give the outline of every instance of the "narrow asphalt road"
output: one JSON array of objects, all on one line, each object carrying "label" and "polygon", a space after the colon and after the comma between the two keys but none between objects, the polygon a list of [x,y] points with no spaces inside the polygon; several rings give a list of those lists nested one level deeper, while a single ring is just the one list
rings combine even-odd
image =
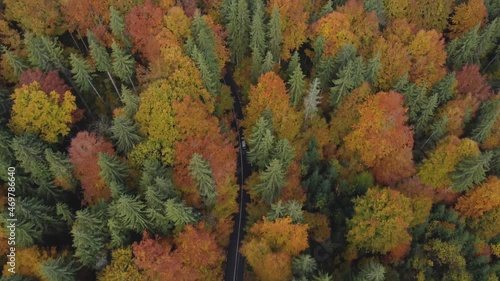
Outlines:
[{"label": "narrow asphalt road", "polygon": [[233,107],[236,118],[233,125],[238,131],[239,150],[237,168],[238,166],[237,177],[237,182],[239,186],[239,192],[237,200],[239,205],[239,212],[234,215],[234,223],[235,221],[233,232],[230,237],[230,242],[227,253],[225,276],[224,281],[243,281],[245,258],[240,254],[239,249],[245,233],[244,228],[246,221],[247,213],[245,208],[247,203],[250,202],[250,198],[246,191],[243,188],[244,179],[249,176],[250,166],[246,158],[246,152],[241,145],[243,138],[243,132],[238,121],[243,119],[242,105],[241,105],[238,88],[235,83],[231,75],[228,73],[224,78],[225,83],[230,86],[232,95],[234,99],[234,103]]}]

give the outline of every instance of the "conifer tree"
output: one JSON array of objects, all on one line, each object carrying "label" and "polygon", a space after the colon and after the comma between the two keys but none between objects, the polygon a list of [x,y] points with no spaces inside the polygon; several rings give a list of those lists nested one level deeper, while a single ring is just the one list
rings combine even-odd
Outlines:
[{"label": "conifer tree", "polygon": [[430,95],[436,95],[438,98],[438,106],[440,106],[444,104],[453,98],[456,85],[456,74],[455,72],[451,72],[446,75],[439,81],[434,85],[433,86],[430,92]]},{"label": "conifer tree", "polygon": [[112,46],[112,68],[113,74],[120,78],[122,82],[127,80],[134,89],[135,89],[134,83],[131,79],[133,75],[135,67],[135,62],[132,56],[128,54],[118,46],[114,40]]},{"label": "conifer tree", "polygon": [[312,280],[315,281],[332,281],[334,280],[332,275],[329,274],[331,273],[325,272],[320,271],[320,272],[315,275]]},{"label": "conifer tree", "polygon": [[109,55],[104,47],[100,45],[98,41],[89,30],[87,33],[88,42],[89,40],[90,53],[96,66],[98,71],[106,72],[119,98],[121,99],[120,93],[114,80],[111,74],[112,68],[112,64]]},{"label": "conifer tree", "polygon": [[5,58],[7,61],[11,66],[14,72],[15,77],[19,77],[19,75],[28,69],[28,67],[19,56],[13,53],[6,48],[7,47],[2,46],[1,51],[1,52],[5,54]]},{"label": "conifer tree", "polygon": [[252,134],[248,141],[249,146],[251,150],[248,154],[248,158],[251,163],[256,166],[260,169],[264,169],[269,161],[271,157],[272,150],[274,145],[275,139],[272,133],[270,123],[262,116],[258,121],[256,125],[252,129]]},{"label": "conifer tree", "polygon": [[75,82],[81,91],[85,92],[92,88],[102,102],[104,102],[102,97],[93,84],[91,80],[91,75],[92,71],[90,66],[84,59],[77,57],[73,52],[70,56],[71,70],[72,75],[73,73],[73,78]]},{"label": "conifer tree", "polygon": [[128,173],[128,166],[118,159],[118,157],[104,153],[99,153],[99,157],[98,164],[100,168],[100,175],[107,183],[109,185],[112,183],[125,184],[127,179]]},{"label": "conifer tree", "polygon": [[486,178],[486,174],[490,169],[490,162],[494,154],[490,151],[488,151],[483,153],[478,156],[469,157],[464,159],[456,165],[455,171],[451,175],[452,181],[453,179],[453,184],[450,188],[458,192],[462,192],[467,190],[475,185],[481,184]]},{"label": "conifer tree", "polygon": [[359,274],[362,279],[368,281],[383,281],[385,280],[385,276],[386,270],[384,266],[376,262],[372,262],[372,261],[362,267],[360,274]]},{"label": "conifer tree", "polygon": [[266,215],[267,220],[275,220],[281,218],[290,217],[294,223],[300,223],[303,221],[303,217],[302,204],[295,200],[291,200],[285,203],[283,203],[281,199],[276,203],[271,205],[271,209]]},{"label": "conifer tree", "polygon": [[173,223],[177,227],[182,227],[188,224],[192,224],[197,223],[198,219],[192,208],[187,206],[182,202],[175,199],[168,199],[165,204],[166,215],[167,219]]},{"label": "conifer tree", "polygon": [[332,0],[328,0],[322,7],[319,13],[319,17],[317,18],[320,18],[324,16],[333,12],[334,10],[334,8]]},{"label": "conifer tree", "polygon": [[471,138],[476,141],[480,143],[484,141],[490,135],[494,125],[498,118],[500,114],[500,99],[495,99],[497,100],[489,101],[485,102],[481,107],[477,119],[477,124],[474,128],[471,133]]},{"label": "conifer tree", "polygon": [[212,170],[207,160],[203,159],[202,154],[194,153],[191,158],[188,168],[190,174],[194,179],[197,184],[200,194],[204,201],[207,206],[211,206],[215,205],[217,196],[217,192],[215,187],[215,183],[213,177]]},{"label": "conifer tree", "polygon": [[285,176],[285,172],[283,168],[283,164],[277,159],[273,159],[267,167],[265,171],[261,172],[259,176],[260,180],[260,183],[254,186],[254,190],[260,195],[262,201],[271,204],[274,200],[278,196],[282,189],[286,185]]},{"label": "conifer tree", "polygon": [[367,81],[371,84],[374,85],[377,81],[379,71],[381,67],[380,58],[380,53],[377,53],[373,58],[369,60],[367,64],[365,76]]},{"label": "conifer tree", "polygon": [[295,50],[289,62],[288,67],[286,71],[287,76],[290,78],[293,74],[300,63],[299,59],[299,55],[297,51]]},{"label": "conifer tree", "polygon": [[37,231],[39,228],[44,235],[49,234],[53,234],[57,233],[63,229],[63,223],[59,220],[57,218],[56,212],[54,207],[46,205],[41,199],[33,197],[20,197],[16,202],[16,218],[26,222],[30,222]]},{"label": "conifer tree", "polygon": [[476,58],[481,59],[485,57],[493,50],[498,46],[497,40],[500,39],[500,19],[496,18],[487,25],[487,26],[482,29],[479,35],[478,43],[476,52],[478,57]]},{"label": "conifer tree", "polygon": [[129,118],[133,118],[133,117],[137,111],[139,106],[139,96],[135,93],[134,93],[122,85],[122,101],[124,105],[123,109],[125,113],[125,115]]},{"label": "conifer tree", "polygon": [[361,85],[364,80],[364,67],[361,56],[357,58],[348,62],[346,66],[343,67],[338,75],[338,78],[333,80],[334,87],[330,88],[330,93],[329,102],[331,106],[336,106],[340,104],[343,98],[347,95],[353,90]]},{"label": "conifer tree", "polygon": [[254,6],[251,26],[250,29],[251,40],[250,43],[250,47],[253,51],[258,50],[261,55],[266,51],[266,37],[264,21],[264,13],[262,0],[254,0]]},{"label": "conifer tree", "polygon": [[120,40],[127,48],[131,47],[130,41],[129,40],[125,32],[125,21],[123,16],[112,6],[110,6],[110,27],[112,32],[114,36]]},{"label": "conifer tree", "polygon": [[278,6],[275,4],[272,11],[269,23],[267,36],[269,44],[269,49],[272,55],[275,60],[279,60],[281,52],[283,41],[282,33],[281,28],[281,17]]},{"label": "conifer tree", "polygon": [[417,119],[415,125],[415,134],[417,135],[421,135],[426,127],[427,127],[429,122],[431,121],[436,109],[438,105],[438,96],[436,95],[432,95],[425,99],[426,101],[423,106],[417,117]]},{"label": "conifer tree", "polygon": [[290,95],[290,100],[292,105],[297,108],[302,100],[304,91],[305,81],[304,82],[305,75],[303,74],[299,64],[298,63],[294,71],[287,84],[288,84]]},{"label": "conifer tree", "polygon": [[334,59],[330,57],[324,57],[326,58],[321,58],[318,65],[318,68],[315,75],[318,80],[319,80],[319,84],[321,85],[321,89],[325,89],[329,88],[332,84],[332,78],[334,74],[335,67],[334,63]]},{"label": "conifer tree", "polygon": [[17,218],[16,225],[16,246],[21,247],[26,247],[24,248],[30,247],[42,241],[42,231],[40,228],[36,228],[34,223],[25,218]]},{"label": "conifer tree", "polygon": [[[63,51],[62,47],[58,43],[56,38],[50,38],[46,36],[40,36],[41,44],[45,53],[45,55],[48,59],[50,63],[52,69],[56,69],[60,71],[64,71],[65,69],[63,55]],[[43,69],[44,68],[41,69],[47,71],[51,69]]]},{"label": "conifer tree", "polygon": [[44,71],[48,71],[54,69],[53,65],[50,61],[48,54],[45,53],[45,47],[42,41],[40,36],[34,36],[28,33],[25,36],[25,43],[27,48],[29,52],[28,59],[31,65],[39,68]]},{"label": "conifer tree", "polygon": [[26,172],[30,174],[34,182],[40,185],[50,181],[50,174],[49,165],[45,159],[44,154],[47,145],[34,135],[26,134],[24,135],[14,137],[11,143],[11,147],[17,160],[18,160],[20,165]]},{"label": "conifer tree", "polygon": [[72,226],[72,225],[74,221],[74,216],[70,210],[68,205],[65,203],[60,202],[56,204],[56,212],[59,216],[68,226]]},{"label": "conifer tree", "polygon": [[280,161],[283,165],[284,169],[287,170],[289,166],[292,162],[295,156],[294,153],[294,149],[290,143],[287,139],[280,139],[276,144],[271,153],[271,157],[280,160]]},{"label": "conifer tree", "polygon": [[[258,48],[252,48],[252,62],[251,75],[252,83],[256,83],[262,71],[262,61],[263,59],[261,54]],[[271,68],[272,70],[272,65]]]},{"label": "conifer tree", "polygon": [[273,71],[274,65],[274,59],[272,54],[271,51],[268,51],[265,56],[263,62],[262,61],[261,74],[263,74],[272,71]]},{"label": "conifer tree", "polygon": [[113,123],[111,127],[112,136],[115,141],[117,149],[121,152],[125,154],[131,151],[133,146],[141,141],[142,137],[138,133],[138,129],[136,125],[132,119],[125,115],[121,115],[114,118]]},{"label": "conifer tree", "polygon": [[192,49],[192,53],[191,56],[195,62],[197,67],[200,71],[203,82],[206,89],[214,96],[216,96],[218,92],[217,89],[218,81],[214,80],[214,76],[212,72],[211,72],[207,63],[202,53],[195,44]]},{"label": "conifer tree", "polygon": [[246,0],[236,0],[232,2],[231,13],[230,13],[228,29],[229,33],[229,46],[232,52],[235,63],[239,64],[243,58],[249,45],[249,38],[250,18],[249,13],[248,4]]},{"label": "conifer tree", "polygon": [[68,258],[52,258],[42,262],[40,265],[40,274],[48,281],[72,281],[76,280],[76,273],[77,269],[74,265],[72,260]]},{"label": "conifer tree", "polygon": [[108,219],[105,202],[100,201],[100,202],[92,206],[76,212],[76,219],[71,231],[73,238],[73,245],[75,249],[75,253],[74,255],[84,266],[94,267],[99,260],[106,254],[106,245],[109,240],[109,234],[107,225]]},{"label": "conifer tree", "polygon": [[313,45],[314,52],[313,65],[319,65],[320,61],[322,58],[324,49],[325,41],[323,37],[322,36],[318,36],[314,42]]},{"label": "conifer tree", "polygon": [[448,65],[450,65],[452,69],[460,69],[463,65],[468,64],[472,64],[477,62],[477,55],[476,51],[478,46],[479,40],[479,36],[478,32],[479,28],[479,24],[471,30],[465,34],[458,38],[453,39],[447,46],[447,54],[448,52],[447,61]]},{"label": "conifer tree", "polygon": [[73,167],[69,160],[68,156],[60,152],[54,152],[50,149],[48,147],[45,151],[45,158],[47,162],[52,175],[55,179],[58,184],[64,188],[69,189],[73,189],[76,184],[76,180],[72,173]]},{"label": "conifer tree", "polygon": [[120,223],[120,227],[132,230],[140,233],[146,229],[147,229],[149,225],[145,209],[146,207],[144,203],[138,198],[127,195],[123,195],[114,201],[110,207],[114,218],[116,218]]},{"label": "conifer tree", "polygon": [[317,267],[317,265],[316,261],[311,255],[307,254],[301,254],[293,259],[292,262],[292,272],[297,276],[305,278],[310,278],[312,274],[316,271]]},{"label": "conifer tree", "polygon": [[319,79],[317,78],[316,77],[310,85],[310,88],[308,92],[306,97],[304,99],[304,109],[305,113],[304,117],[305,119],[309,119],[313,117],[318,111],[318,107],[321,102],[320,88]]}]

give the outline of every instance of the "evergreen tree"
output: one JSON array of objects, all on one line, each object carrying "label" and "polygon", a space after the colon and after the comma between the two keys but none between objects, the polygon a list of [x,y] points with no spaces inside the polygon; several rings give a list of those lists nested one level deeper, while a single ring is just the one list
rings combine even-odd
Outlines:
[{"label": "evergreen tree", "polygon": [[349,61],[346,66],[341,69],[337,79],[334,79],[333,82],[334,86],[330,89],[330,93],[329,102],[331,106],[337,106],[341,103],[342,99],[356,88],[360,86],[364,80],[364,66],[361,57],[358,57],[353,60]]},{"label": "evergreen tree", "polygon": [[100,174],[102,178],[106,181],[109,186],[112,183],[125,184],[128,176],[128,169],[127,165],[118,159],[118,157],[104,153],[99,153],[99,157],[98,164],[100,168]]},{"label": "evergreen tree", "polygon": [[21,247],[27,248],[33,246],[37,243],[42,242],[42,236],[43,234],[41,228],[36,228],[33,222],[29,221],[25,218],[17,218],[16,225],[16,246]]},{"label": "evergreen tree", "polygon": [[50,174],[49,165],[45,159],[44,150],[45,152],[46,147],[45,143],[35,136],[30,134],[25,134],[23,135],[14,137],[11,143],[11,147],[16,159],[19,161],[19,165],[28,173],[31,174],[33,181],[39,185],[41,185],[47,182],[51,181]]},{"label": "evergreen tree", "polygon": [[447,46],[447,51],[448,55],[447,60],[448,65],[450,65],[452,69],[460,69],[463,65],[468,64],[472,64],[477,62],[477,55],[476,51],[478,46],[479,40],[479,36],[478,32],[479,28],[479,24],[471,30],[465,34],[458,38],[453,39]]},{"label": "evergreen tree", "polygon": [[360,275],[363,280],[370,281],[383,281],[385,280],[385,276],[386,270],[384,266],[376,262],[371,261],[367,264],[364,265],[361,270]]},{"label": "evergreen tree", "polygon": [[249,38],[250,18],[249,13],[248,4],[246,0],[237,0],[232,2],[231,12],[229,20],[230,20],[228,27],[229,35],[229,46],[232,52],[235,63],[239,64],[243,58],[250,43]]},{"label": "evergreen tree", "polygon": [[312,118],[318,111],[318,107],[321,102],[321,96],[319,80],[318,78],[315,78],[311,84],[310,83],[310,88],[307,95],[304,99],[304,110],[305,114],[304,117],[305,119]]},{"label": "evergreen tree", "polygon": [[283,168],[283,164],[277,159],[273,159],[267,167],[265,171],[261,172],[259,176],[260,179],[260,183],[254,186],[254,190],[261,196],[261,200],[269,204],[273,203],[275,198],[279,196],[282,188],[286,185],[285,176],[285,172]]},{"label": "evergreen tree", "polygon": [[477,124],[474,128],[471,133],[471,138],[478,142],[482,142],[490,135],[494,125],[497,120],[500,113],[500,99],[495,99],[497,100],[488,101],[483,104],[480,109],[477,119]]},{"label": "evergreen tree", "polygon": [[250,149],[248,156],[250,163],[260,169],[264,169],[269,161],[271,157],[271,155],[275,140],[271,130],[271,126],[267,120],[262,116],[258,121],[256,125],[252,129],[252,133],[248,141]]},{"label": "evergreen tree", "polygon": [[45,151],[45,158],[47,162],[52,175],[59,183],[62,186],[69,189],[73,189],[76,184],[76,180],[72,173],[73,167],[69,160],[68,156],[60,152],[54,152],[50,149],[48,147]]},{"label": "evergreen tree", "polygon": [[122,153],[126,154],[131,151],[133,146],[141,141],[142,137],[138,133],[138,129],[136,125],[132,119],[125,115],[121,115],[114,118],[113,123],[111,127],[112,136],[115,141],[118,151],[122,152]]},{"label": "evergreen tree", "polygon": [[205,87],[213,96],[217,96],[218,92],[217,85],[218,87],[218,81],[214,80],[214,76],[212,72],[210,72],[209,66],[208,66],[202,53],[198,48],[197,46],[193,46],[191,56],[194,60],[198,69],[200,70],[201,76],[202,79]]},{"label": "evergreen tree", "polygon": [[76,219],[71,231],[73,238],[73,246],[76,250],[74,255],[84,266],[95,267],[96,265],[106,253],[106,245],[109,240],[109,234],[107,224],[108,218],[105,203],[101,201],[95,205],[76,212]]},{"label": "evergreen tree", "polygon": [[323,37],[322,36],[318,36],[314,42],[313,45],[314,52],[313,65],[319,65],[320,62],[322,58],[324,49],[325,41]]},{"label": "evergreen tree", "polygon": [[377,82],[378,74],[380,70],[381,66],[380,59],[380,53],[377,53],[373,58],[369,60],[366,69],[366,74],[365,72],[366,79],[369,83],[373,85]]},{"label": "evergreen tree", "polygon": [[492,152],[492,157],[490,165],[491,165],[491,171],[495,176],[500,177],[500,148],[495,149],[491,150]]},{"label": "evergreen tree", "polygon": [[283,40],[281,28],[281,17],[278,6],[274,5],[269,23],[267,36],[269,44],[269,49],[272,55],[275,60],[279,60],[281,52]]},{"label": "evergreen tree", "polygon": [[330,87],[332,83],[331,83],[335,68],[334,61],[334,59],[330,57],[326,58],[325,56],[325,58],[321,58],[319,62],[315,77],[319,80],[319,84],[321,85],[321,89],[326,89]]},{"label": "evergreen tree", "polygon": [[288,67],[286,71],[287,76],[290,78],[291,78],[295,71],[298,65],[300,68],[300,64],[299,55],[297,51],[294,51],[294,52],[289,62]]},{"label": "evergreen tree", "polygon": [[40,263],[40,274],[48,281],[71,281],[76,280],[76,274],[77,268],[74,266],[73,261],[67,258],[56,258],[58,259],[51,258]]},{"label": "evergreen tree", "polygon": [[288,84],[290,95],[290,100],[292,105],[297,108],[302,100],[304,90],[305,82],[304,80],[305,76],[302,72],[300,65],[297,64],[297,65],[294,71],[287,84]]},{"label": "evergreen tree", "polygon": [[423,149],[429,142],[433,144],[432,147],[443,137],[446,135],[447,131],[448,118],[445,116],[433,122],[430,126],[430,135],[426,140],[421,146],[420,149]]},{"label": "evergreen tree", "polygon": [[498,46],[497,42],[500,37],[500,19],[497,18],[492,21],[485,27],[481,31],[479,35],[478,43],[476,53],[478,59],[481,59],[485,57],[493,50]]},{"label": "evergreen tree", "polygon": [[436,95],[431,95],[425,99],[426,101],[423,105],[423,106],[417,117],[415,128],[415,132],[417,136],[423,134],[424,130],[432,119],[433,116],[438,105],[438,96]]},{"label": "evergreen tree", "polygon": [[[400,92],[405,96],[405,103],[404,105],[409,107],[409,111],[408,115],[411,123],[416,124],[424,107],[428,105],[429,101],[426,95],[427,91],[426,86],[419,86],[413,83],[409,83],[407,87]],[[431,104],[429,108],[437,107],[437,105]]]},{"label": "evergreen tree", "polygon": [[214,206],[216,202],[217,194],[213,177],[212,170],[210,166],[208,161],[204,159],[200,154],[196,153],[192,155],[188,168],[190,175],[194,178],[199,190],[200,194],[204,201],[207,206]]},{"label": "evergreen tree", "polygon": [[317,264],[316,261],[311,255],[307,254],[301,254],[293,259],[292,262],[292,271],[294,275],[306,278],[310,278],[317,268]]},{"label": "evergreen tree", "polygon": [[258,50],[261,55],[266,51],[266,37],[264,21],[264,13],[262,0],[255,0],[254,3],[254,7],[251,26],[250,29],[251,40],[250,43],[250,47],[253,51]]},{"label": "evergreen tree", "polygon": [[66,222],[67,225],[70,226],[73,224],[74,220],[74,216],[70,210],[69,207],[66,203],[62,203],[60,202],[56,204],[56,212],[63,221]]},{"label": "evergreen tree", "polygon": [[451,175],[452,181],[453,179],[453,184],[450,188],[458,192],[462,192],[467,190],[475,185],[481,184],[486,178],[486,174],[490,169],[490,162],[494,154],[490,151],[487,151],[478,156],[470,157],[464,159],[456,165],[456,169]]},{"label": "evergreen tree", "polygon": [[60,71],[64,71],[65,70],[63,54],[63,49],[59,43],[58,42],[56,38],[50,38],[46,36],[40,36],[42,46],[46,56],[47,57],[49,61],[51,66],[50,69],[41,69],[47,71],[52,69],[56,69]]},{"label": "evergreen tree", "polygon": [[289,141],[286,139],[280,139],[276,144],[271,153],[271,157],[280,160],[283,165],[284,169],[287,170],[289,166],[292,162],[295,156],[294,153],[294,149],[291,145]]},{"label": "evergreen tree", "polygon": [[19,56],[13,53],[6,48],[7,47],[2,46],[1,48],[1,52],[5,54],[5,58],[12,68],[14,72],[15,77],[19,77],[19,75],[28,69],[28,67]]},{"label": "evergreen tree", "polygon": [[146,229],[147,229],[149,225],[145,209],[146,207],[142,201],[136,197],[129,196],[127,195],[123,195],[114,201],[110,207],[110,213],[112,218],[116,218],[119,223],[120,221],[120,227],[132,230],[141,233]]},{"label": "evergreen tree", "polygon": [[32,66],[39,68],[44,71],[48,71],[54,69],[53,65],[50,61],[49,55],[45,51],[45,47],[42,41],[40,36],[34,36],[28,32],[25,36],[25,43],[29,53],[28,60]]},{"label": "evergreen tree", "polygon": [[[262,56],[258,48],[252,48],[252,62],[251,75],[252,83],[257,83],[259,77],[262,71]],[[271,62],[272,64],[272,60],[271,58]],[[272,65],[271,68],[272,70]]]},{"label": "evergreen tree", "polygon": [[302,204],[295,200],[291,200],[283,204],[284,203],[280,200],[276,203],[271,205],[271,210],[266,214],[266,218],[273,221],[280,218],[290,217],[294,223],[299,223],[303,222],[303,217]]},{"label": "evergreen tree", "polygon": [[142,188],[143,187],[149,186],[154,184],[156,179],[165,177],[168,173],[167,169],[156,159],[152,158],[153,159],[146,159],[143,163],[142,173],[139,184]]},{"label": "evergreen tree", "polygon": [[125,113],[125,115],[129,118],[133,118],[133,117],[137,111],[139,106],[139,96],[128,89],[122,85],[122,101],[124,105],[123,109]]},{"label": "evergreen tree", "polygon": [[272,54],[271,51],[268,51],[262,63],[261,72],[261,74],[267,73],[268,72],[273,71],[274,65],[274,59]]},{"label": "evergreen tree", "polygon": [[177,227],[182,227],[188,224],[192,224],[197,223],[198,219],[192,208],[187,206],[182,202],[175,199],[168,199],[165,206],[166,214],[167,219],[173,223]]},{"label": "evergreen tree", "polygon": [[334,280],[332,275],[331,275],[327,272],[319,272],[314,276],[312,280],[315,281],[332,281]]},{"label": "evergreen tree", "polygon": [[379,20],[381,25],[385,26],[386,24],[386,20],[384,15],[385,9],[384,1],[382,0],[364,0],[364,7],[367,12],[375,11]]},{"label": "evergreen tree", "polygon": [[455,72],[451,72],[446,75],[439,81],[434,85],[433,86],[430,92],[430,95],[436,95],[438,98],[438,106],[440,106],[444,104],[453,98],[456,84],[456,76]]},{"label": "evergreen tree", "polygon": [[90,66],[84,59],[77,57],[73,52],[70,56],[71,70],[72,75],[73,73],[73,78],[76,84],[81,91],[85,92],[92,88],[102,102],[104,102],[102,97],[93,84],[91,80],[91,75],[92,71]]},{"label": "evergreen tree", "polygon": [[123,81],[129,81],[132,86],[135,90],[134,84],[131,78],[133,75],[135,66],[135,62],[132,56],[125,53],[118,45],[114,40],[112,46],[112,65],[113,74],[115,75]]},{"label": "evergreen tree", "polygon": [[120,40],[127,48],[131,47],[130,41],[129,40],[125,32],[125,21],[122,15],[112,6],[110,6],[110,27],[112,32],[114,36]]},{"label": "evergreen tree", "polygon": [[104,47],[100,45],[98,41],[90,31],[88,31],[87,36],[89,43],[90,53],[96,66],[98,71],[106,72],[118,96],[121,101],[120,93],[114,80],[110,72],[112,71],[112,63],[109,55]]},{"label": "evergreen tree", "polygon": [[54,207],[46,205],[41,199],[32,197],[20,197],[16,202],[16,219],[23,221],[27,223],[31,223],[35,230],[41,230],[43,235],[52,234],[56,234],[62,230],[64,225],[61,221],[57,219],[56,211]]},{"label": "evergreen tree", "polygon": [[318,19],[323,17],[333,12],[334,10],[333,4],[332,0],[328,0],[327,3],[324,4],[321,9],[318,16]]}]

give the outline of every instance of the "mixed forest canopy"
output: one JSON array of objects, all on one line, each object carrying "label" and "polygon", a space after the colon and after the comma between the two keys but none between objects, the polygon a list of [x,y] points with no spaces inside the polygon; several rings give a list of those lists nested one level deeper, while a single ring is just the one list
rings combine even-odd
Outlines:
[{"label": "mixed forest canopy", "polygon": [[[277,281],[398,280],[498,281],[500,276],[500,2],[496,0],[46,0],[2,0],[0,4],[0,238],[1,281],[146,280],[223,280],[230,235],[235,227],[234,215],[239,212],[237,172],[241,171],[239,152],[251,163],[251,174],[242,185],[251,198],[244,206],[248,215],[240,253],[245,257],[245,280]],[[8,187],[15,178],[16,273],[8,272]],[[244,119],[235,121],[235,94],[242,101]],[[241,125],[249,151],[240,150],[237,124]]]}]

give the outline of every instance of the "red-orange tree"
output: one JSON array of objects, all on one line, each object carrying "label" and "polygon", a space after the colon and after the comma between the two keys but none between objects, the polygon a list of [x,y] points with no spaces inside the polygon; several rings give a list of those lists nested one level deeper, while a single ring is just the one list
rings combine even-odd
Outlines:
[{"label": "red-orange tree", "polygon": [[468,190],[465,195],[459,198],[457,203],[455,209],[463,215],[471,218],[476,219],[481,216],[485,213],[496,208],[500,208],[500,179],[494,176],[490,176],[482,185],[473,189]]},{"label": "red-orange tree", "polygon": [[374,169],[375,175],[378,181],[387,184],[409,176],[414,172],[414,166],[412,158],[413,134],[411,128],[406,125],[408,118],[405,113],[406,109],[402,106],[404,98],[400,93],[392,92],[380,92],[373,96],[368,97],[366,101],[358,107],[359,115],[359,122],[353,126],[353,131],[344,138],[345,147],[353,152],[358,153],[361,159],[366,166]]}]

